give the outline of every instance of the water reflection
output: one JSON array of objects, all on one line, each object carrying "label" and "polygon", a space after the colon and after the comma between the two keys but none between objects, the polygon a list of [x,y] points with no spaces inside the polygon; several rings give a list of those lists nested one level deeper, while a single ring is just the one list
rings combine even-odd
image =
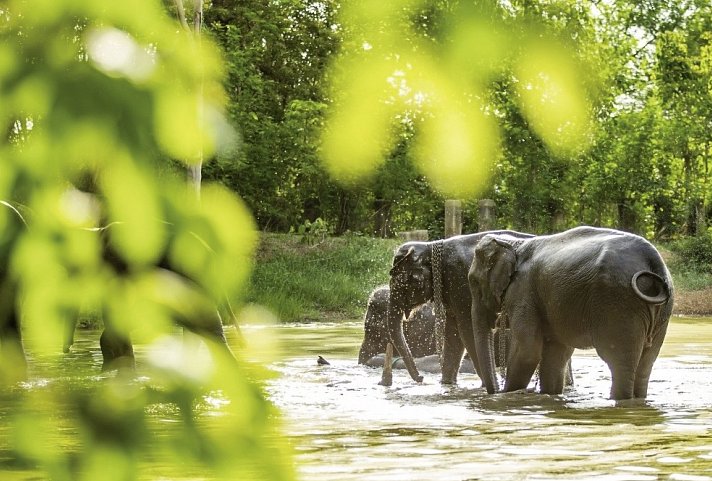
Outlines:
[{"label": "water reflection", "polygon": [[[379,387],[380,370],[356,365],[356,352],[361,339],[360,323],[331,325],[324,329],[309,324],[276,328],[289,347],[286,358],[272,367],[281,375],[269,385],[269,396],[287,413],[289,433],[298,451],[304,479],[343,480],[463,480],[558,479],[615,480],[712,479],[712,446],[709,401],[712,390],[712,341],[712,320],[675,321],[653,373],[647,401],[616,403],[607,399],[610,383],[608,367],[591,352],[576,352],[573,364],[577,384],[560,396],[546,396],[525,392],[487,396],[475,375],[461,375],[457,386],[443,387],[432,374],[420,385],[413,383],[405,372],[395,372],[392,388]],[[316,355],[322,355],[331,361],[331,366],[317,366]]]}]

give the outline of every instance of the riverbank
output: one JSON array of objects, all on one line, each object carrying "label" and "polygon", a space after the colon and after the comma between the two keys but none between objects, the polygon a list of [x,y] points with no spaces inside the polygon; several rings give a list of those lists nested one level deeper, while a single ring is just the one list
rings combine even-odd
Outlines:
[{"label": "riverbank", "polygon": [[[268,307],[280,319],[284,322],[353,319],[362,318],[368,296],[372,289],[387,282],[393,250],[401,242],[395,239],[378,239],[354,235],[335,238],[329,237],[314,243],[304,242],[302,236],[283,234],[262,234],[255,270],[246,300]],[[668,248],[660,247],[661,251],[671,271],[676,288],[674,314],[682,316],[712,316],[712,285],[709,274],[683,268],[676,254]]]},{"label": "riverbank", "polygon": [[700,290],[688,291],[677,289],[675,293],[675,302],[673,314],[681,316],[712,316],[712,287],[708,287]]}]

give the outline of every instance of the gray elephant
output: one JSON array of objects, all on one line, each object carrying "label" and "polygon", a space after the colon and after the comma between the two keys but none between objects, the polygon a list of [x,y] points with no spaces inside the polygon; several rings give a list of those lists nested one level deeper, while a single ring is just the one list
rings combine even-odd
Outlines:
[{"label": "gray elephant", "polygon": [[[367,303],[367,307],[364,317],[364,337],[359,351],[358,364],[367,364],[370,359],[386,351],[386,346],[389,339],[387,325],[388,308],[390,296],[390,287],[386,285],[374,289],[370,295]],[[403,327],[405,336],[414,357],[418,358],[431,355],[436,353],[435,334],[435,316],[430,302],[414,308]]]},{"label": "gray elephant", "polygon": [[498,390],[492,352],[492,332],[498,315],[508,323],[512,337],[504,392],[522,389],[528,385],[536,367],[540,363],[540,392],[559,395],[563,390],[565,367],[575,348],[594,348],[612,372],[611,399],[646,398],[650,374],[664,338],[673,305],[673,284],[665,263],[654,246],[641,237],[616,230],[588,227],[578,227],[559,234],[524,239],[505,234],[491,234],[483,237],[476,246],[475,257],[468,276],[471,290],[473,328],[481,374],[488,394]]},{"label": "gray elephant", "polygon": [[532,235],[509,231],[494,231],[457,236],[442,240],[427,242],[414,241],[405,243],[396,248],[390,273],[390,301],[388,315],[389,336],[402,359],[411,377],[419,383],[422,379],[404,334],[403,321],[414,307],[433,300],[435,312],[441,311],[443,320],[443,361],[441,382],[445,384],[455,383],[464,352],[468,352],[479,375],[479,369],[470,315],[471,301],[467,275],[473,260],[475,246],[487,234],[508,235],[514,238],[528,238]]}]

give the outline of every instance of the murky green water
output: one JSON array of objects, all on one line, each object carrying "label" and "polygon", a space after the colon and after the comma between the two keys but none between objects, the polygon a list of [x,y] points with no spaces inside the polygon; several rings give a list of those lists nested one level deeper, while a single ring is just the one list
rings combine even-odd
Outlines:
[{"label": "murky green water", "polygon": [[[654,368],[647,402],[618,406],[606,399],[610,386],[607,367],[591,352],[577,352],[572,360],[577,385],[560,397],[515,393],[487,396],[475,375],[461,375],[458,387],[442,387],[436,375],[427,375],[424,384],[414,384],[404,371],[394,371],[394,385],[388,389],[378,385],[380,370],[356,365],[356,355],[362,336],[362,322],[244,327],[247,341],[259,339],[265,332],[279,339],[284,351],[281,360],[270,365],[279,375],[267,384],[268,395],[285,413],[287,434],[296,452],[303,480],[519,480],[712,480],[712,319],[676,319],[672,324],[661,355]],[[32,381],[19,389],[29,393],[80,387],[100,381],[101,356],[97,345],[98,333],[82,331],[71,354],[30,359]],[[7,420],[19,409],[17,391],[0,393],[0,480],[47,479],[45,474],[17,464],[12,458]],[[145,461],[141,479],[206,479],[204,474],[185,465],[179,469],[163,465],[160,458]],[[155,436],[172,436],[179,416],[174,405],[151,405],[148,419]],[[78,449],[77,430],[68,422],[62,423],[63,407],[56,412],[58,431],[51,434],[55,443],[69,450]],[[206,399],[200,411],[209,419],[211,409],[219,416],[220,403]],[[331,361],[331,366],[320,366],[315,362],[318,354]],[[138,361],[148,354],[145,347],[137,346]]]},{"label": "murky green water", "polygon": [[[270,384],[269,394],[287,415],[289,432],[297,451],[304,480],[512,480],[516,479],[633,480],[712,480],[712,319],[674,320],[662,352],[654,368],[647,402],[617,406],[606,398],[610,388],[608,368],[591,352],[577,351],[572,361],[577,385],[560,397],[521,393],[487,396],[475,375],[461,375],[458,387],[442,387],[434,375],[427,376],[423,385],[414,384],[403,370],[394,372],[394,385],[388,389],[378,385],[380,370],[355,365],[355,357],[361,337],[361,324],[285,326],[277,329],[291,350],[286,359],[274,366],[281,376]],[[331,362],[331,366],[318,366],[315,359],[319,353]]]}]

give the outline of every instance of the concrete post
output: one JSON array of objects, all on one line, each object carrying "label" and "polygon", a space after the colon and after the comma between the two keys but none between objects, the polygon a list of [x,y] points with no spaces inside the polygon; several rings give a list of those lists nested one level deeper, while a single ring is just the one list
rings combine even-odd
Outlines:
[{"label": "concrete post", "polygon": [[488,231],[496,228],[496,205],[493,199],[483,199],[478,202],[478,225],[479,231]]},{"label": "concrete post", "polygon": [[446,238],[462,234],[462,202],[459,200],[445,200],[445,218],[444,235]]}]

